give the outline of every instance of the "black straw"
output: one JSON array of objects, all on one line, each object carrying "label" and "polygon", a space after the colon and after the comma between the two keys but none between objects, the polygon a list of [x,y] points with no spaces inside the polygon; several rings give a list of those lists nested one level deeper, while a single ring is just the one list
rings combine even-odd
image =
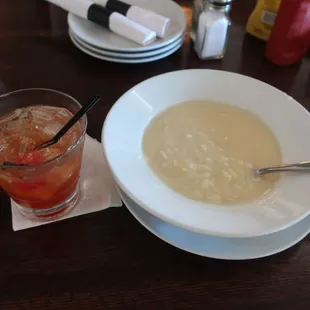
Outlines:
[{"label": "black straw", "polygon": [[100,100],[100,96],[94,96],[91,100],[76,113],[64,126],[53,138],[35,147],[35,150],[39,150],[57,143],[61,138],[76,122]]}]

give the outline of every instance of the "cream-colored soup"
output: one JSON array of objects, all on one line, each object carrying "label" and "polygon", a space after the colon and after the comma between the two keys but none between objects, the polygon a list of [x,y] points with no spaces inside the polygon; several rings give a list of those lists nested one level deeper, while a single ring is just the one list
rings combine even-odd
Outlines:
[{"label": "cream-colored soup", "polygon": [[188,101],[166,109],[153,119],[145,131],[143,139],[143,151],[150,168],[171,188],[189,198],[208,203],[239,203],[251,201],[268,194],[272,191],[279,177],[275,175],[256,177],[252,169],[281,164],[281,155],[279,145],[270,130],[253,114],[243,109],[226,104],[206,101]]}]

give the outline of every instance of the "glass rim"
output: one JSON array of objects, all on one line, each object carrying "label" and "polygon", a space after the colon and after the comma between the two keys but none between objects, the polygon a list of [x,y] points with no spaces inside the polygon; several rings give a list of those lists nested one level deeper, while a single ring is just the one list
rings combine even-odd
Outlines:
[{"label": "glass rim", "polygon": [[[0,170],[26,170],[44,166],[65,156],[69,153],[79,144],[80,144],[86,133],[88,122],[87,116],[85,113],[82,119],[84,118],[84,128],[76,142],[70,146],[65,152],[45,161],[35,164],[17,164],[13,166],[5,167],[3,167],[3,162],[0,168]],[[52,92],[63,96],[66,97],[75,103],[76,103],[79,108],[79,110],[82,106],[77,99],[61,91],[56,90],[47,88],[23,88],[25,89],[20,89],[16,90],[0,95],[0,100],[7,97],[11,95],[16,95],[14,94],[30,91],[41,91]]]}]

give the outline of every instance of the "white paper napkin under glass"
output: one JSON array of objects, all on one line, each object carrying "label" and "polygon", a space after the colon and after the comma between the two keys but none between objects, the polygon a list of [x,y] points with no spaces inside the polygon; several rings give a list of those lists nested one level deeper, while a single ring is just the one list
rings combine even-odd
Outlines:
[{"label": "white paper napkin under glass", "polygon": [[30,220],[21,215],[14,202],[11,199],[12,221],[13,231],[25,229],[51,223],[57,221],[90,213],[101,211],[111,207],[118,207],[123,205],[119,196],[113,179],[104,157],[101,145],[98,141],[88,136],[86,136],[80,176],[80,198],[77,204],[72,211],[60,218],[52,221],[43,222]]}]

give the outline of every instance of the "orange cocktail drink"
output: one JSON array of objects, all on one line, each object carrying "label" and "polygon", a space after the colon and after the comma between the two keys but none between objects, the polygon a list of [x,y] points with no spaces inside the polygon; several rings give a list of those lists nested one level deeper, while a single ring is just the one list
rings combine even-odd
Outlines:
[{"label": "orange cocktail drink", "polygon": [[60,92],[46,89],[29,89],[13,92],[0,97],[0,185],[14,201],[22,214],[31,219],[47,220],[54,219],[63,215],[73,208],[79,197],[79,178],[87,121],[84,115],[57,143],[41,150],[35,150],[35,146],[52,138],[80,108],[80,104],[73,98]]}]

